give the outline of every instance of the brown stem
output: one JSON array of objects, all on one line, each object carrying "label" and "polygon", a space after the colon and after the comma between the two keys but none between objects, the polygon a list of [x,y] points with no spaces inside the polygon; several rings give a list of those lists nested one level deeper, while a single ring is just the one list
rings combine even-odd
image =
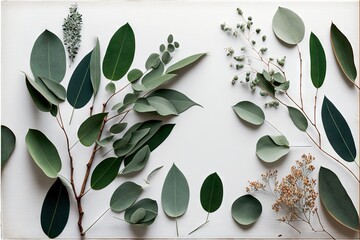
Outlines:
[{"label": "brown stem", "polygon": [[301,109],[303,110],[304,107],[303,103],[302,88],[302,60],[303,62],[302,57],[298,44],[297,47],[297,48],[300,61],[300,80],[299,78],[300,82],[300,95]]},{"label": "brown stem", "polygon": [[318,220],[319,223],[321,227],[323,232],[324,232],[330,237],[335,240],[335,236],[334,238],[328,231],[326,231],[322,223],[319,215],[317,209],[315,209],[315,212],[317,216]]}]

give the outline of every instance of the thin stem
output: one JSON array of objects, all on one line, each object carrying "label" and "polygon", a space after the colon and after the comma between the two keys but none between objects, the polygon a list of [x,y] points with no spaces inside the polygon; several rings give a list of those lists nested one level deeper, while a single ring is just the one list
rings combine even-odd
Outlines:
[{"label": "thin stem", "polygon": [[304,107],[303,101],[302,88],[302,61],[303,63],[302,57],[298,44],[296,45],[297,47],[298,53],[300,61],[300,95],[301,109],[305,108]]},{"label": "thin stem", "polygon": [[124,111],[113,116],[107,119],[106,122],[111,120],[125,113],[124,117],[118,122],[121,122],[128,113],[129,112],[133,109],[128,109],[130,110]]},{"label": "thin stem", "polygon": [[178,237],[179,237],[178,222],[177,217],[175,217],[176,227],[177,238]]},{"label": "thin stem", "polygon": [[315,209],[315,212],[317,216],[318,221],[323,231],[324,232],[330,237],[335,240],[335,236],[334,238],[328,231],[326,231],[322,223],[319,215],[317,209]]},{"label": "thin stem", "polygon": [[209,211],[207,214],[206,221],[204,222],[208,222],[209,220],[208,221],[210,213]]},{"label": "thin stem", "polygon": [[282,132],[278,130],[275,126],[270,123],[270,122],[266,120],[264,121],[279,133],[282,135],[285,135],[283,134],[282,133]]},{"label": "thin stem", "polygon": [[78,139],[70,148],[71,151],[72,149],[73,148],[80,142],[80,139]]},{"label": "thin stem", "polygon": [[192,231],[187,235],[190,235],[196,231],[198,230],[209,222],[209,220],[206,220],[205,222]]},{"label": "thin stem", "polygon": [[73,117],[75,109],[74,107],[72,110],[72,111],[69,123],[70,126],[73,118]]},{"label": "thin stem", "polygon": [[294,229],[300,234],[302,233],[295,227],[291,224],[289,223],[291,222],[283,221]]},{"label": "thin stem", "polygon": [[84,192],[83,196],[84,196],[91,190],[93,189],[91,188],[90,188]]},{"label": "thin stem", "polygon": [[105,103],[106,106],[110,100],[117,94],[119,93],[130,85],[132,83],[129,83],[127,84],[123,87],[111,95]]},{"label": "thin stem", "polygon": [[317,114],[316,116],[317,108],[317,99],[318,93],[318,89],[317,87],[315,96],[314,101],[314,120],[313,125],[317,131],[318,135],[318,140],[319,146],[323,145],[321,143],[321,137],[320,133],[317,128],[316,121],[317,117],[316,119]]},{"label": "thin stem", "polygon": [[104,215],[111,209],[109,207],[105,212],[100,215],[95,221],[96,222],[94,222],[82,233],[86,234],[86,232],[90,230]]}]

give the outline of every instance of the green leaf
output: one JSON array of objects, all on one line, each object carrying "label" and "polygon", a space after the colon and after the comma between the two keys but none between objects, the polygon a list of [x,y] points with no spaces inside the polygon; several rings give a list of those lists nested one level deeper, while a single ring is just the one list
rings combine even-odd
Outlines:
[{"label": "green leaf", "polygon": [[177,71],[188,66],[189,66],[194,63],[201,59],[202,57],[206,55],[206,53],[198,53],[200,54],[196,54],[183,59],[179,61],[167,68],[166,72],[165,73],[169,74]]},{"label": "green leaf", "polygon": [[249,225],[255,222],[260,216],[262,212],[262,206],[260,202],[254,197],[251,195],[246,195],[239,197],[233,204],[231,210],[232,216],[235,221],[241,225]]},{"label": "green leaf", "polygon": [[321,113],[323,126],[327,137],[331,145],[338,155],[344,160],[350,162],[354,161],[356,157],[356,149],[354,140],[350,129],[345,119],[339,111],[331,101],[325,96],[323,101]]},{"label": "green leaf", "polygon": [[176,110],[172,104],[167,100],[164,98],[156,96],[150,96],[152,97],[147,97],[146,100],[148,101],[149,105],[155,108],[157,113],[162,116],[177,115],[178,115],[177,111]]},{"label": "green leaf", "polygon": [[142,91],[146,90],[147,91],[153,90],[154,89],[158,87],[166,82],[170,80],[176,76],[176,74],[166,74],[153,78],[149,79],[145,81],[143,80],[143,89]]},{"label": "green leaf", "polygon": [[[26,75],[25,74],[26,80],[26,84],[27,82],[28,89],[31,95],[33,97],[32,93],[37,97],[36,101],[33,99],[36,104],[40,99],[41,103],[44,103],[42,98],[38,98],[40,94],[40,96],[41,96],[50,103],[55,105],[59,104],[59,99],[51,92],[49,90],[42,82],[38,82],[30,80],[30,78]],[[51,107],[51,105],[49,110],[50,112]],[[37,92],[37,94],[35,94],[33,93]]]},{"label": "green leaf", "polygon": [[201,188],[200,193],[200,198],[201,204],[204,210],[210,213],[214,212],[221,206],[223,197],[223,185],[221,180],[217,173],[215,172],[207,177],[204,181]]},{"label": "green leaf", "polygon": [[66,59],[64,47],[60,39],[53,33],[47,30],[45,30],[36,40],[32,49],[30,61],[30,66],[34,76],[41,76],[46,77],[53,80],[60,83],[63,79],[66,71]]},{"label": "green leaf", "polygon": [[133,212],[130,218],[130,219],[129,223],[136,224],[140,222],[145,218],[146,214],[146,209],[142,208],[139,208],[134,211],[136,212]]},{"label": "green leaf", "polygon": [[111,143],[111,142],[114,137],[113,135],[106,137],[100,140],[97,140],[96,143],[101,147],[106,147],[107,145],[107,144]]},{"label": "green leaf", "polygon": [[66,91],[64,87],[59,83],[53,80],[49,79],[46,77],[39,77],[39,78],[42,82],[47,88],[50,92],[54,94],[57,98],[63,101],[66,100]]},{"label": "green leaf", "polygon": [[152,80],[152,79],[160,77],[164,72],[164,64],[162,63],[160,63],[156,69],[153,69],[146,74],[142,79],[142,83],[145,83]]},{"label": "green leaf", "polygon": [[150,94],[149,96],[152,97],[152,96],[156,96],[164,98],[169,101],[176,111],[179,114],[185,111],[191,107],[196,105],[200,106],[202,106],[193,101],[183,94],[182,93],[175,90],[169,89],[158,89]]},{"label": "green leaf", "polygon": [[312,82],[315,88],[320,88],[322,85],[324,81],[326,73],[326,58],[324,50],[320,41],[317,36],[313,33],[311,32],[309,43],[310,55],[310,64],[311,76]]},{"label": "green leaf", "polygon": [[150,150],[150,151],[154,151],[170,134],[175,125],[176,124],[164,124],[152,135],[150,139],[149,138],[145,144],[149,146]]},{"label": "green leaf", "polygon": [[114,151],[117,156],[121,156],[130,155],[132,150],[135,149],[136,145],[149,133],[150,129],[151,128],[144,128],[146,129],[142,129],[132,132],[129,139],[129,141],[125,135],[123,138],[123,143],[118,140],[114,142],[113,147],[114,147]]},{"label": "green leaf", "polygon": [[278,160],[282,157],[286,155],[290,150],[287,139],[283,136],[271,136],[267,135],[262,137],[258,140],[258,141],[256,145],[256,154],[262,161],[267,162],[274,162]]},{"label": "green leaf", "polygon": [[353,84],[357,76],[357,72],[356,67],[354,61],[354,57],[353,50],[351,44],[345,35],[338,29],[336,25],[332,23],[331,28],[331,38],[332,48],[337,61],[345,76],[346,76]]},{"label": "green leaf", "polygon": [[33,86],[33,85],[37,84],[33,81],[28,79],[28,78],[25,74],[25,80],[28,91],[32,99],[36,106],[39,110],[44,112],[48,112],[52,109],[52,105],[38,90],[38,89]]},{"label": "green leaf", "polygon": [[69,195],[66,187],[58,177],[54,184],[50,188],[44,200],[41,211],[41,226],[44,233],[50,238],[55,238],[61,234],[67,223],[69,216],[70,208],[70,204]]},{"label": "green leaf", "polygon": [[115,124],[110,127],[109,132],[113,134],[118,134],[122,132],[122,131],[126,129],[127,125],[127,123],[125,122],[121,123],[119,123]]},{"label": "green leaf", "polygon": [[279,7],[273,18],[272,25],[273,30],[276,36],[281,40],[286,43],[291,45],[295,45],[302,41],[304,37],[305,31],[305,27],[303,22],[301,18],[294,12],[287,8]]},{"label": "green leaf", "polygon": [[55,117],[57,116],[58,110],[58,106],[56,105],[52,105],[50,110],[50,114]]},{"label": "green leaf", "polygon": [[174,38],[173,39],[173,35],[171,34],[170,34],[167,39],[168,44],[169,43],[172,43]]},{"label": "green leaf", "polygon": [[95,97],[97,93],[100,85],[101,76],[100,57],[100,47],[99,40],[98,37],[96,41],[96,45],[94,48],[91,53],[90,62],[90,76],[94,95]]},{"label": "green leaf", "polygon": [[147,145],[143,147],[138,151],[137,152],[131,162],[126,165],[126,166],[121,172],[122,175],[135,172],[142,170],[145,166],[149,158],[150,154],[150,150],[148,146]]},{"label": "green leaf", "polygon": [[265,119],[265,116],[263,110],[255,104],[251,102],[247,101],[241,101],[232,107],[235,112],[240,118],[241,119],[248,123],[258,126],[263,124]]},{"label": "green leaf", "polygon": [[16,138],[14,134],[7,126],[1,125],[1,167],[3,167],[7,161],[9,159],[15,148],[16,140]]},{"label": "green leaf", "polygon": [[[158,214],[158,207],[157,202],[151,199],[147,198],[140,200],[126,210],[124,216],[125,221],[131,224],[134,224],[142,226],[148,226],[152,224],[155,220]],[[146,211],[141,210],[139,209],[143,209]],[[135,216],[138,215],[140,216]]]},{"label": "green leaf", "polygon": [[114,83],[113,82],[109,82],[106,86],[105,89],[108,93],[112,94],[115,93],[116,89],[116,87]]},{"label": "green leaf", "polygon": [[25,139],[28,150],[31,156],[35,162],[46,175],[51,178],[56,178],[58,173],[61,169],[61,165],[62,166],[60,157],[56,148],[53,144],[41,131],[33,129],[29,129]]},{"label": "green leaf", "polygon": [[148,184],[150,184],[149,181],[150,178],[157,172],[162,168],[163,168],[163,166],[159,166],[161,167],[158,167],[151,171],[146,178],[146,179],[143,180]]},{"label": "green leaf", "polygon": [[257,84],[262,90],[266,92],[272,96],[276,95],[275,94],[275,90],[273,85],[268,81],[267,81],[263,75],[264,74],[257,73],[257,79],[259,80]]},{"label": "green leaf", "polygon": [[359,217],[356,209],[352,201],[336,174],[327,168],[321,167],[319,171],[319,192],[320,200],[325,208],[332,217],[340,223],[348,228],[355,231],[359,231]]},{"label": "green leaf", "polygon": [[162,61],[165,65],[169,63],[170,62],[172,58],[169,52],[168,51],[164,51],[162,54],[161,61],[162,59]]},{"label": "green leaf", "polygon": [[148,71],[151,68],[155,69],[159,66],[160,62],[160,58],[159,54],[155,53],[152,53],[148,58],[145,64],[145,67]]},{"label": "green leaf", "polygon": [[288,106],[287,106],[289,114],[290,117],[293,122],[298,129],[305,132],[306,131],[308,126],[308,122],[306,118],[301,111],[296,108]]},{"label": "green leaf", "polygon": [[275,90],[278,91],[285,92],[289,89],[290,85],[290,81],[287,81],[283,83],[278,86],[275,87]]},{"label": "green leaf", "polygon": [[286,79],[285,78],[281,73],[277,72],[278,73],[274,73],[272,76],[272,79],[276,82],[281,84],[286,82]]},{"label": "green leaf", "polygon": [[141,70],[137,69],[132,69],[127,75],[128,80],[130,83],[134,82],[138,80],[143,76],[143,72]]},{"label": "green leaf", "polygon": [[93,94],[93,90],[92,83],[90,75],[90,61],[92,52],[90,52],[82,59],[74,71],[71,77],[67,90],[67,99],[71,106],[77,109],[81,108],[87,104],[91,98]]},{"label": "green leaf", "polygon": [[104,160],[97,165],[94,170],[91,177],[91,188],[95,190],[99,190],[104,188],[110,184],[116,177],[123,159],[121,158],[111,157]]},{"label": "green leaf", "polygon": [[140,194],[142,190],[142,187],[133,182],[127,181],[120,185],[114,192],[111,198],[110,203],[110,207],[112,211],[116,212],[120,212],[125,210],[134,204],[134,203]]},{"label": "green leaf", "polygon": [[91,116],[88,118],[81,124],[77,133],[79,140],[84,146],[90,146],[98,139],[101,127],[103,123],[104,119],[107,115],[109,113],[100,113]]},{"label": "green leaf", "polygon": [[133,61],[135,52],[135,38],[134,33],[130,25],[127,23],[119,28],[112,37],[108,45],[103,62],[103,73],[105,76],[107,78],[114,81],[121,79],[126,73],[129,69]]},{"label": "green leaf", "polygon": [[136,103],[134,104],[133,109],[135,111],[139,113],[154,112],[156,111],[156,108],[152,106],[150,106],[150,105],[146,99],[138,99]]},{"label": "green leaf", "polygon": [[162,203],[162,207],[165,213],[170,217],[175,217],[173,218],[179,217],[185,213],[188,207],[189,199],[190,196],[189,187],[186,179],[182,172],[177,168],[175,164],[173,164],[166,177],[164,183],[162,190],[161,199]]}]

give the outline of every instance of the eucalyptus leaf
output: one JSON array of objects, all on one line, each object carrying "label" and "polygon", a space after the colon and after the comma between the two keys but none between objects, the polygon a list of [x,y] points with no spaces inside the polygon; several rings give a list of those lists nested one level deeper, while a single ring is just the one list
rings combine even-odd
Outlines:
[{"label": "eucalyptus leaf", "polygon": [[152,106],[150,106],[150,105],[146,99],[138,99],[138,101],[134,104],[133,109],[135,111],[139,113],[154,112],[156,111],[156,108]]},{"label": "eucalyptus leaf", "polygon": [[126,74],[130,67],[133,61],[135,52],[135,38],[134,33],[129,23],[127,23],[119,28],[112,37],[108,45],[103,61],[103,68],[102,66],[104,76],[109,79],[115,81],[120,79]]},{"label": "eucalyptus leaf", "polygon": [[[146,198],[140,200],[126,210],[124,216],[125,221],[131,224],[134,224],[142,226],[148,226],[152,224],[155,220],[158,214],[158,206],[156,201],[148,198]],[[140,209],[144,209],[145,210],[140,210]]]},{"label": "eucalyptus leaf", "polygon": [[162,75],[145,81],[144,80],[143,78],[143,90],[149,91],[154,89],[174,78],[174,77],[178,75],[175,74],[164,74],[166,75]]},{"label": "eucalyptus leaf", "polygon": [[207,177],[204,181],[201,187],[200,194],[200,201],[202,206],[204,210],[210,213],[214,212],[221,206],[223,198],[223,185],[221,180],[217,173],[215,172]]},{"label": "eucalyptus leaf", "polygon": [[116,87],[114,83],[113,82],[109,82],[106,86],[105,89],[108,93],[112,94],[115,93],[116,89]]},{"label": "eucalyptus leaf", "polygon": [[100,57],[100,46],[99,39],[97,38],[95,47],[94,48],[91,53],[90,64],[90,75],[94,96],[97,94],[100,84],[101,76]]},{"label": "eucalyptus leaf", "polygon": [[127,74],[127,78],[130,83],[134,82],[138,80],[143,76],[143,72],[141,70],[137,69],[133,69]]},{"label": "eucalyptus leaf", "polygon": [[302,20],[296,13],[289,9],[281,7],[279,7],[273,18],[272,25],[273,30],[276,36],[281,40],[286,43],[291,45],[295,45],[302,41],[304,37],[305,32],[305,28],[304,24]]},{"label": "eucalyptus leaf", "polygon": [[93,115],[88,118],[81,124],[77,133],[80,142],[85,146],[90,146],[98,139],[101,127],[102,127],[104,119],[107,115],[109,113],[100,113]]},{"label": "eucalyptus leaf", "polygon": [[320,88],[322,85],[325,79],[326,71],[326,59],[325,52],[320,41],[317,36],[313,33],[311,33],[310,36],[309,44],[310,54],[310,66],[311,76],[312,82],[315,88]]},{"label": "eucalyptus leaf", "polygon": [[279,85],[274,88],[276,91],[285,92],[289,89],[290,85],[290,81],[287,81]]},{"label": "eucalyptus leaf", "polygon": [[260,107],[253,103],[248,101],[241,101],[232,107],[235,112],[240,118],[241,119],[248,123],[258,126],[263,124],[265,119],[265,116],[263,111]]},{"label": "eucalyptus leaf", "polygon": [[28,91],[34,103],[39,110],[44,112],[48,112],[52,109],[52,105],[33,85],[34,85],[34,83],[31,79],[30,81],[26,75],[25,76],[25,80]]},{"label": "eucalyptus leaf", "polygon": [[142,81],[141,80],[142,84],[143,84],[152,80],[153,79],[160,77],[162,74],[163,76],[164,70],[164,64],[162,63],[160,63],[156,69],[153,69],[143,76]]},{"label": "eucalyptus leaf", "polygon": [[286,139],[284,136],[273,136],[265,135],[259,139],[256,145],[256,154],[262,161],[267,162],[274,162],[278,160],[282,157],[286,155],[290,150],[290,148]]},{"label": "eucalyptus leaf", "polygon": [[145,166],[149,158],[150,154],[150,150],[148,146],[147,145],[143,147],[138,151],[137,152],[134,157],[129,164],[126,165],[126,166],[121,172],[122,175],[135,172],[142,170]]},{"label": "eucalyptus leaf", "polygon": [[272,79],[276,82],[281,84],[286,82],[286,79],[285,78],[281,73],[277,72],[278,73],[274,73],[272,76]]},{"label": "eucalyptus leaf", "polygon": [[257,73],[257,79],[259,80],[257,84],[262,90],[266,92],[272,96],[276,95],[275,94],[275,89],[273,85],[268,81],[265,78],[263,74]]},{"label": "eucalyptus leaf", "polygon": [[146,178],[146,179],[143,180],[148,184],[150,184],[149,179],[162,168],[163,168],[163,166],[159,166],[161,167],[158,167],[151,171]]},{"label": "eucalyptus leaf", "polygon": [[132,206],[140,194],[142,190],[142,187],[133,182],[129,181],[127,181],[120,185],[114,192],[111,198],[110,203],[110,207],[112,211],[117,212],[121,212]]},{"label": "eucalyptus leaf", "polygon": [[331,216],[340,223],[350,229],[355,231],[359,231],[359,217],[356,209],[354,205],[345,188],[344,188],[336,174],[329,169],[321,167],[319,171],[319,191],[320,201]]},{"label": "eucalyptus leaf", "polygon": [[50,114],[54,117],[56,117],[58,112],[58,106],[56,105],[51,105]]},{"label": "eucalyptus leaf", "polygon": [[121,158],[111,157],[104,160],[98,164],[95,168],[92,173],[90,184],[92,189],[97,190],[103,189],[104,188],[110,184],[116,177],[123,159]]},{"label": "eucalyptus leaf", "polygon": [[115,124],[110,127],[109,132],[113,134],[118,134],[125,130],[127,126],[127,123],[125,122],[121,123],[119,123]]},{"label": "eucalyptus leaf", "polygon": [[169,52],[168,51],[164,51],[162,54],[161,58],[162,62],[166,65],[167,64],[171,61],[172,58]]},{"label": "eucalyptus leaf", "polygon": [[260,202],[254,197],[253,196],[248,194],[240,197],[232,204],[231,212],[234,220],[241,225],[249,225],[255,222],[260,216],[262,212],[262,206]]},{"label": "eucalyptus leaf", "polygon": [[58,152],[56,148],[53,144],[41,131],[33,129],[29,129],[25,139],[26,144],[29,152],[31,156],[35,162],[46,175],[51,178],[56,178],[58,173],[61,169],[62,163],[61,165],[61,160]]},{"label": "eucalyptus leaf", "polygon": [[167,74],[175,72],[188,66],[189,66],[194,63],[201,59],[202,57],[206,55],[206,53],[199,53],[185,58],[179,61],[167,68],[166,72]]},{"label": "eucalyptus leaf", "polygon": [[16,138],[13,132],[7,126],[1,125],[1,165],[2,169],[3,167],[7,161],[9,159],[15,148],[16,140]]},{"label": "eucalyptus leaf", "polygon": [[166,99],[158,96],[152,96],[146,98],[150,106],[151,106],[156,109],[156,111],[159,115],[164,116],[174,115],[178,115],[178,114],[176,110],[172,104]]},{"label": "eucalyptus leaf", "polygon": [[133,212],[130,218],[129,224],[130,223],[135,224],[139,223],[145,218],[146,214],[146,209],[143,208],[139,208],[134,211],[136,212]]},{"label": "eucalyptus leaf", "polygon": [[57,98],[63,101],[66,100],[66,91],[64,87],[59,83],[53,80],[46,77],[39,77],[39,78],[42,82],[47,88],[50,92],[54,94]]},{"label": "eucalyptus leaf", "polygon": [[175,125],[176,124],[164,124],[149,138],[145,144],[149,146],[150,150],[150,151],[154,151],[170,134]]},{"label": "eucalyptus leaf", "polygon": [[356,148],[353,136],[349,127],[345,119],[339,111],[331,101],[325,96],[322,105],[321,114],[323,126],[327,137],[332,147],[341,158],[346,161],[351,162],[355,160],[356,156]]},{"label": "eucalyptus leaf", "polygon": [[152,53],[148,58],[145,64],[145,67],[147,70],[151,68],[155,69],[159,66],[160,62],[160,55],[157,53]]},{"label": "eucalyptus leaf", "polygon": [[302,131],[306,131],[308,126],[308,122],[306,118],[302,112],[296,108],[288,106],[287,106],[289,114],[290,117],[293,122],[298,129]]},{"label": "eucalyptus leaf", "polygon": [[128,105],[127,106],[135,102],[137,99],[139,95],[134,93],[129,93],[125,95],[124,100],[124,105]]},{"label": "eucalyptus leaf", "polygon": [[[136,146],[140,140],[141,140],[149,133],[150,129],[151,128],[147,128],[145,129],[141,129],[133,132],[130,136],[129,141],[127,141],[123,146],[122,144],[120,145],[118,141],[118,140],[114,142],[113,147],[114,145],[114,151],[117,156],[124,156],[130,154],[130,153]],[[125,138],[124,136],[123,140]]]},{"label": "eucalyptus leaf", "polygon": [[106,137],[100,140],[97,140],[96,143],[101,147],[105,147],[109,144],[110,144],[112,140],[114,137],[113,135]]},{"label": "eucalyptus leaf", "polygon": [[[31,95],[33,98],[32,92],[36,98],[36,102],[34,98],[33,99],[35,103],[38,103],[38,101],[41,101],[41,106],[44,106],[42,105],[44,102],[44,97],[49,103],[56,105],[59,104],[59,100],[42,82],[38,82],[31,80],[30,79],[27,75],[25,75],[26,81],[26,83],[28,87],[28,89]],[[42,96],[43,98],[40,98],[39,99],[39,95]],[[51,105],[49,110],[50,112],[51,107]],[[37,92],[37,94],[34,93]]]},{"label": "eucalyptus leaf", "polygon": [[64,47],[61,41],[55,34],[48,30],[45,30],[36,40],[32,49],[30,60],[30,66],[34,76],[41,76],[46,77],[53,80],[57,82],[61,82],[65,76],[66,68],[66,59]]},{"label": "eucalyptus leaf", "polygon": [[58,177],[57,179],[51,187],[46,195],[42,206],[41,213],[41,226],[44,233],[50,238],[55,238],[62,233],[67,223],[69,216],[70,208],[70,204],[69,195],[66,187]]}]

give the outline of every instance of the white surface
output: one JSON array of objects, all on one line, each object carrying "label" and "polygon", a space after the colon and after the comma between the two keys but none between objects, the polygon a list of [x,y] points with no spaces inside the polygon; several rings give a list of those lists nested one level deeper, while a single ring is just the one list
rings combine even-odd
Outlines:
[{"label": "white surface", "polygon": [[[188,179],[191,195],[188,211],[179,221],[180,237],[188,237],[187,233],[205,221],[206,214],[199,203],[199,189],[206,176],[215,171],[221,176],[224,186],[224,199],[221,208],[210,216],[210,222],[190,237],[242,237],[276,238],[281,233],[283,238],[325,238],[322,234],[314,234],[305,223],[298,226],[302,231],[301,236],[288,226],[275,221],[278,217],[271,209],[272,199],[262,194],[257,195],[263,206],[263,213],[258,221],[251,227],[241,227],[232,220],[230,210],[234,200],[245,193],[246,181],[258,179],[263,172],[270,168],[277,168],[281,176],[287,174],[290,167],[301,154],[310,152],[317,157],[315,164],[318,170],[320,164],[329,168],[337,173],[358,209],[359,197],[358,186],[352,177],[340,166],[320,153],[316,148],[294,148],[284,160],[272,165],[264,165],[255,155],[255,143],[263,135],[277,133],[266,123],[257,130],[246,127],[238,119],[230,107],[239,101],[248,99],[262,105],[265,101],[258,96],[251,95],[247,88],[231,86],[230,81],[234,73],[229,69],[223,48],[240,45],[221,31],[218,25],[225,21],[234,25],[238,20],[235,8],[240,7],[249,15],[268,37],[267,42],[270,52],[277,57],[287,56],[286,72],[292,81],[291,94],[298,100],[298,59],[296,49],[288,49],[278,42],[271,31],[271,20],[279,3],[234,3],[198,2],[188,3],[174,2],[170,3],[122,2],[79,2],[79,10],[83,15],[82,45],[75,63],[67,72],[65,79],[62,83],[66,86],[74,68],[81,58],[92,49],[97,35],[100,40],[102,57],[112,33],[128,21],[133,28],[136,36],[136,53],[133,66],[142,68],[147,56],[158,49],[159,44],[164,43],[171,32],[182,47],[176,52],[174,61],[198,52],[210,53],[199,64],[170,87],[181,91],[198,103],[202,104],[204,108],[195,107],[168,121],[177,124],[168,139],[153,153],[147,166],[139,175],[130,179],[143,185],[142,178],[157,166],[165,165],[152,179],[151,184],[140,196],[154,198],[159,204],[159,215],[154,224],[148,228],[132,227],[113,218],[116,214],[109,212],[86,234],[89,238],[112,237],[176,237],[175,222],[165,216],[161,208],[160,197],[163,180],[174,161]],[[26,149],[24,138],[28,128],[35,128],[44,132],[56,145],[63,160],[62,175],[68,176],[69,169],[63,135],[54,118],[37,110],[28,94],[21,70],[31,74],[29,63],[31,49],[36,38],[45,28],[62,37],[62,20],[67,14],[69,3],[63,2],[2,2],[2,30],[1,123],[13,129],[17,137],[17,143],[15,151],[2,173],[2,232],[4,239],[19,238],[45,238],[40,225],[40,212],[43,199],[52,181],[45,177],[31,159]],[[324,93],[341,110],[357,139],[359,135],[358,92],[347,85],[336,65],[330,46],[329,29],[332,20],[347,36],[355,49],[355,60],[359,63],[358,2],[342,3],[280,3],[297,12],[305,22],[306,30],[305,38],[300,45],[304,60],[304,94],[306,109],[311,113],[314,91],[309,76],[308,38],[311,30],[320,38],[327,54],[328,68],[326,82],[319,92],[319,109]],[[111,194],[124,179],[120,177],[104,190],[89,192],[83,200],[85,214],[83,222],[85,229],[107,208]],[[287,136],[292,146],[311,145],[309,139],[294,127],[284,108],[264,110],[268,119]],[[77,145],[73,152],[76,164],[76,184],[78,188],[83,177],[90,150]],[[321,217],[326,228],[337,238],[354,238],[359,236],[331,220],[320,206]],[[68,224],[59,238],[78,238],[76,205],[71,200],[71,211]],[[72,143],[76,141],[76,128],[88,113],[89,105],[81,111],[75,111],[75,122],[69,128]],[[71,109],[66,103],[60,107],[67,123]],[[105,97],[100,95],[97,99],[97,111]],[[131,115],[128,122],[141,120],[136,115]],[[325,148],[333,153],[323,134]],[[125,85],[125,80],[118,83],[119,87]],[[346,164],[356,171],[356,165]],[[103,76],[102,89],[107,82]]]}]

